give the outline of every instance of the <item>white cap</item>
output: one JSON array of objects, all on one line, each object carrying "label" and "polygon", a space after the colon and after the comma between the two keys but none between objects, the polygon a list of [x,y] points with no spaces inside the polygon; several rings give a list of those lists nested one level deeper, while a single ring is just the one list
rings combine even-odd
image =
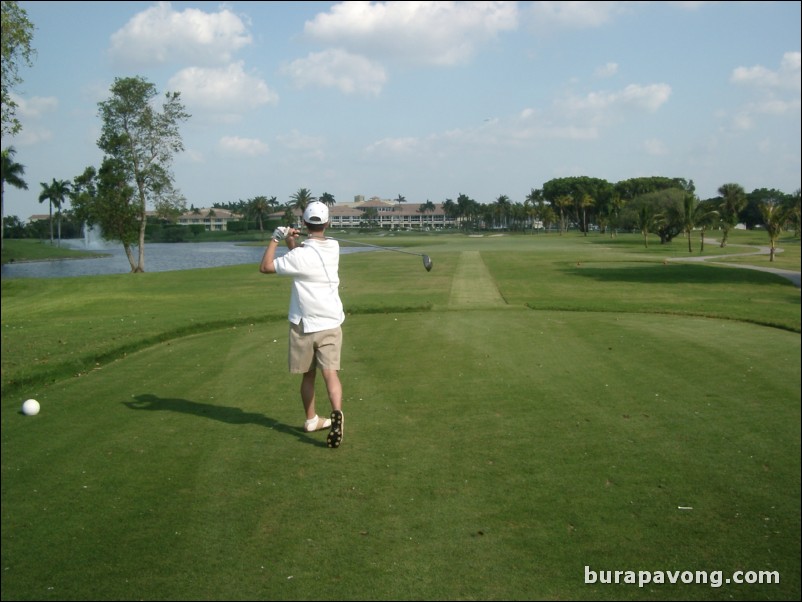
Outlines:
[{"label": "white cap", "polygon": [[303,214],[303,221],[307,223],[320,225],[329,223],[329,211],[327,205],[318,201],[314,201],[308,204]]}]

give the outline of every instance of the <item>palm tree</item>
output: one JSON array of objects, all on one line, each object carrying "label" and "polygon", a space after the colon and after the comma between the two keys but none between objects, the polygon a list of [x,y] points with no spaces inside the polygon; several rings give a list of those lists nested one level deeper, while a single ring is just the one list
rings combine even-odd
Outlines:
[{"label": "palm tree", "polygon": [[[28,189],[28,185],[22,178],[25,170],[24,166],[13,161],[16,151],[12,146],[2,151],[2,170],[0,173],[1,180],[0,185],[0,223],[4,223],[4,202],[3,200],[5,183],[7,183],[16,188],[26,190]],[[4,228],[0,227],[0,246],[4,245],[4,240],[3,236]]]},{"label": "palm tree", "polygon": [[507,220],[511,207],[511,199],[506,195],[501,195],[496,199],[493,212],[494,216],[494,223],[497,216],[498,220],[498,227],[507,228]]},{"label": "palm tree", "polygon": [[457,199],[457,211],[462,224],[467,231],[470,227],[472,219],[479,211],[478,203],[463,193],[460,193]]},{"label": "palm tree", "polygon": [[560,234],[567,231],[567,227],[565,211],[573,205],[573,198],[569,195],[564,195],[557,197],[554,201],[554,203],[559,210],[560,228]]},{"label": "palm tree", "polygon": [[692,245],[691,240],[692,232],[695,227],[695,223],[697,203],[698,200],[695,194],[689,192],[685,194],[683,201],[683,217],[682,215],[683,229],[686,234],[688,246],[688,252],[692,253]]},{"label": "palm tree", "polygon": [[39,196],[39,202],[49,201],[50,215],[50,231],[51,245],[53,242],[53,207],[56,208],[58,227],[58,246],[60,246],[61,236],[61,208],[70,191],[70,185],[69,181],[63,180],[57,180],[53,178],[51,184],[41,183],[42,190]]},{"label": "palm tree", "polygon": [[401,204],[406,202],[406,199],[400,193],[396,199],[395,199],[398,204],[399,209]]},{"label": "palm tree", "polygon": [[763,222],[769,236],[770,242],[770,262],[774,262],[775,253],[778,239],[789,217],[789,210],[779,200],[773,199],[763,199],[758,205]]},{"label": "palm tree", "polygon": [[740,211],[746,206],[747,200],[743,187],[738,184],[733,183],[729,183],[721,186],[718,190],[719,194],[722,198],[719,208],[721,222],[723,229],[723,235],[720,247],[726,247],[729,231],[734,228],[738,221]]},{"label": "palm tree", "polygon": [[307,205],[316,199],[307,188],[301,188],[291,196],[291,208],[299,210],[302,212],[306,209]]},{"label": "palm tree", "polygon": [[695,209],[694,221],[696,226],[700,228],[700,253],[704,251],[706,229],[713,226],[719,215],[718,211],[712,208],[713,204],[708,201],[698,203]]},{"label": "palm tree", "polygon": [[626,200],[619,195],[615,195],[612,200],[609,206],[611,222],[610,233],[611,239],[617,236],[617,228],[619,224],[619,219],[620,213],[626,204]]},{"label": "palm tree", "polygon": [[336,204],[335,197],[331,193],[325,192],[320,196],[319,200],[328,207],[330,208]]},{"label": "palm tree", "polygon": [[431,201],[427,199],[427,201],[419,206],[418,211],[424,218],[427,212],[433,213],[436,209],[435,205]]},{"label": "palm tree", "polygon": [[638,226],[644,238],[644,246],[648,249],[648,235],[654,224],[657,217],[654,213],[653,206],[647,203],[643,203],[641,206],[636,218]]},{"label": "palm tree", "polygon": [[587,236],[588,230],[587,212],[587,208],[592,207],[596,204],[595,200],[589,193],[584,193],[579,201],[579,205],[581,209],[582,213],[582,229],[584,233],[584,236]]},{"label": "palm tree", "polygon": [[442,204],[445,215],[447,218],[456,220],[458,213],[458,208],[455,202],[451,199],[446,199]]},{"label": "palm tree", "polygon": [[263,222],[268,217],[271,212],[272,206],[276,200],[275,196],[269,201],[266,196],[256,196],[248,202],[247,209],[249,215],[258,221],[259,227],[262,239],[264,238],[264,229]]}]

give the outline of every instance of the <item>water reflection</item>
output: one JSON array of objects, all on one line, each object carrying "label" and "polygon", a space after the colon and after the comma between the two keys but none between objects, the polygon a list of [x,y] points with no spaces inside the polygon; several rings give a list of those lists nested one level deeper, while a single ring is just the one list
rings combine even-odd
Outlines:
[{"label": "water reflection", "polygon": [[[157,272],[226,266],[252,263],[256,267],[261,260],[265,246],[247,246],[235,243],[221,242],[209,242],[207,243],[148,243],[145,247],[145,272]],[[130,265],[121,244],[107,244],[102,248],[94,247],[90,250],[108,254],[104,257],[15,263],[2,265],[2,278],[51,278],[130,273]],[[83,240],[63,240],[61,244],[76,249],[86,249]],[[277,251],[277,257],[287,252],[286,247],[280,247]],[[341,249],[342,254],[355,249]]]}]

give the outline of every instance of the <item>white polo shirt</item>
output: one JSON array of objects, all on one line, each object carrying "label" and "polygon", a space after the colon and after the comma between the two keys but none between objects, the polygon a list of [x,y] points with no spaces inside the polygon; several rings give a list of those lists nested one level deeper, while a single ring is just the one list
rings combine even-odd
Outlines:
[{"label": "white polo shirt", "polygon": [[322,240],[309,238],[303,244],[274,259],[274,266],[277,274],[293,276],[293,281],[288,318],[291,323],[298,324],[303,320],[303,328],[306,333],[336,328],[344,322],[345,316],[338,290],[339,286],[339,242],[328,239]]}]

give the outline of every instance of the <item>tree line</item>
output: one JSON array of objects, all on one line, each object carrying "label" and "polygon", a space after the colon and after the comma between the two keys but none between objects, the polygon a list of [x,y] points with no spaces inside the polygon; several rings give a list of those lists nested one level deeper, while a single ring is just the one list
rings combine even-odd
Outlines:
[{"label": "tree line", "polygon": [[[773,254],[779,234],[791,227],[798,238],[800,223],[800,189],[790,195],[773,189],[757,189],[748,194],[736,183],[724,183],[718,190],[718,198],[698,199],[692,179],[660,177],[635,178],[613,183],[592,176],[554,178],[538,189],[532,188],[521,204],[502,194],[491,203],[479,203],[464,194],[442,201],[443,211],[463,228],[491,228],[521,230],[557,227],[561,235],[571,226],[587,235],[592,228],[614,237],[618,231],[640,232],[647,247],[650,233],[657,235],[663,244],[681,235],[687,236],[690,253],[692,232],[699,231],[702,249],[705,231],[714,228],[723,230],[721,246],[726,246],[729,232],[740,222],[749,227],[763,226],[769,234]],[[140,76],[116,78],[110,89],[109,99],[97,103],[102,126],[97,145],[104,154],[99,167],[90,166],[71,180],[42,181],[39,202],[48,202],[50,239],[54,241],[54,223],[61,241],[63,219],[101,228],[105,238],[121,242],[133,272],[144,272],[146,232],[150,217],[148,207],[154,207],[155,219],[169,224],[186,211],[186,200],[176,187],[171,168],[173,157],[184,149],[180,126],[190,118],[177,91],[164,93],[160,107],[154,101],[158,94],[155,86]],[[22,127],[16,117],[11,89],[20,82],[19,63],[31,64],[33,27],[17,3],[2,1],[2,134],[17,134]],[[280,210],[286,223],[295,223],[294,210],[302,210],[315,198],[307,188],[301,188],[283,205],[273,196],[262,195],[226,206],[254,220],[262,232],[269,217]],[[16,161],[16,149],[9,147],[2,150],[2,185],[0,189],[0,209],[6,184],[25,190],[24,166]],[[25,230],[17,216],[6,217],[3,209],[2,237]],[[324,192],[318,199],[331,206],[336,202],[332,194]],[[436,206],[427,199],[419,211],[434,211]],[[395,201],[401,204],[407,201],[400,193]],[[64,207],[68,199],[72,207],[68,213]]]}]

